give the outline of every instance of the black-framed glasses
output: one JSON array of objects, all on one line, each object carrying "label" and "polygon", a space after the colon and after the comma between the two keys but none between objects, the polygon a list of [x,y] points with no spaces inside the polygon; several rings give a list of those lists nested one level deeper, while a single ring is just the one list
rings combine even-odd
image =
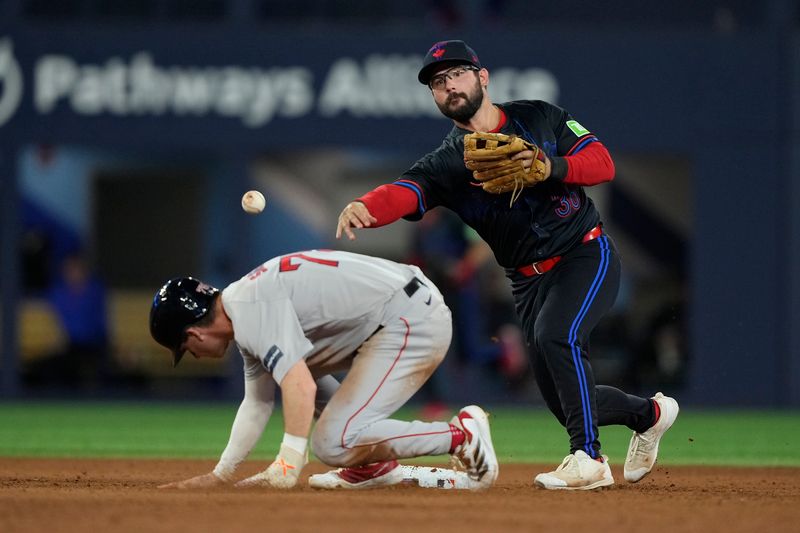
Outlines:
[{"label": "black-framed glasses", "polygon": [[429,81],[428,85],[431,90],[442,90],[446,87],[446,83],[448,79],[456,80],[469,71],[479,71],[480,69],[472,65],[458,65],[442,72],[432,77]]}]

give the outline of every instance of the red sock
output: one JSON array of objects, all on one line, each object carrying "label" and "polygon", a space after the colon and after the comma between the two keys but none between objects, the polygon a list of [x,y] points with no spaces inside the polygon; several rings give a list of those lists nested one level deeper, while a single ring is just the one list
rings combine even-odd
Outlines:
[{"label": "red sock", "polygon": [[339,476],[343,479],[351,483],[359,483],[386,474],[399,466],[397,460],[391,460],[382,462],[368,464],[358,467],[352,467],[344,468],[339,471]]},{"label": "red sock", "polygon": [[451,446],[449,452],[452,454],[456,448],[462,444],[465,441],[466,437],[465,433],[460,429],[452,424],[450,424],[451,440]]},{"label": "red sock", "polygon": [[660,417],[660,408],[658,402],[654,400],[652,400],[654,411],[654,421],[652,425],[654,426],[658,421]]}]

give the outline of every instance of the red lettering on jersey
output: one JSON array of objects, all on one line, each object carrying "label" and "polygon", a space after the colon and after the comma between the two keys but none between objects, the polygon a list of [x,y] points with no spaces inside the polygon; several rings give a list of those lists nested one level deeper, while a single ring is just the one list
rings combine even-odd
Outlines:
[{"label": "red lettering on jersey", "polygon": [[253,270],[247,275],[248,279],[252,281],[256,279],[263,273],[267,272],[269,270],[262,264]]},{"label": "red lettering on jersey", "polygon": [[293,263],[292,259],[298,259],[322,265],[334,267],[338,267],[338,261],[321,259],[310,256],[303,253],[296,253],[281,257],[280,264],[280,272],[294,271],[300,268],[301,263]]}]

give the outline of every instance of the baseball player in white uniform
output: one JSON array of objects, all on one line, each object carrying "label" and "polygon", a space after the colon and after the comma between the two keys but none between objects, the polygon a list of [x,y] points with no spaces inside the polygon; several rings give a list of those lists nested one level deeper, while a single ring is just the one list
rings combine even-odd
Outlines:
[{"label": "baseball player in white uniform", "polygon": [[[451,314],[434,284],[416,267],[343,251],[313,250],[273,258],[221,291],[190,277],[171,279],[156,293],[150,313],[150,326],[153,339],[172,350],[174,366],[187,350],[197,358],[222,358],[231,340],[236,343],[244,362],[245,393],[231,429],[230,440],[213,472],[163,486],[167,488],[203,488],[228,483],[258,441],[274,409],[275,386],[280,387],[286,430],[277,458],[267,469],[236,484],[240,486],[294,487],[308,458],[309,433],[315,413],[319,417],[310,440],[315,454],[323,463],[342,468],[309,478],[309,485],[316,488],[367,488],[402,483],[403,475],[397,459],[449,453],[463,466],[474,488],[489,488],[499,475],[486,413],[478,406],[466,406],[449,422],[396,421],[388,417],[409,400],[440,364],[451,341]],[[340,385],[330,373],[348,371]]]}]

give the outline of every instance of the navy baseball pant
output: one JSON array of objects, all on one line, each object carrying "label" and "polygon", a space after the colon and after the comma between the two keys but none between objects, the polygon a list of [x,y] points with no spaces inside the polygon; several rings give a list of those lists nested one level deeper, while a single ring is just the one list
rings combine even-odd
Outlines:
[{"label": "navy baseball pant", "polygon": [[589,358],[589,335],[614,302],[619,288],[620,262],[614,243],[606,234],[579,245],[565,254],[552,269],[540,275],[526,277],[514,271],[509,272],[517,310],[528,345],[536,380],[547,406],[567,430],[570,438],[570,454],[580,449],[595,459],[600,455],[599,425],[624,425],[638,433],[646,430],[654,423],[654,409],[650,400],[627,394],[616,388],[596,384]]}]

